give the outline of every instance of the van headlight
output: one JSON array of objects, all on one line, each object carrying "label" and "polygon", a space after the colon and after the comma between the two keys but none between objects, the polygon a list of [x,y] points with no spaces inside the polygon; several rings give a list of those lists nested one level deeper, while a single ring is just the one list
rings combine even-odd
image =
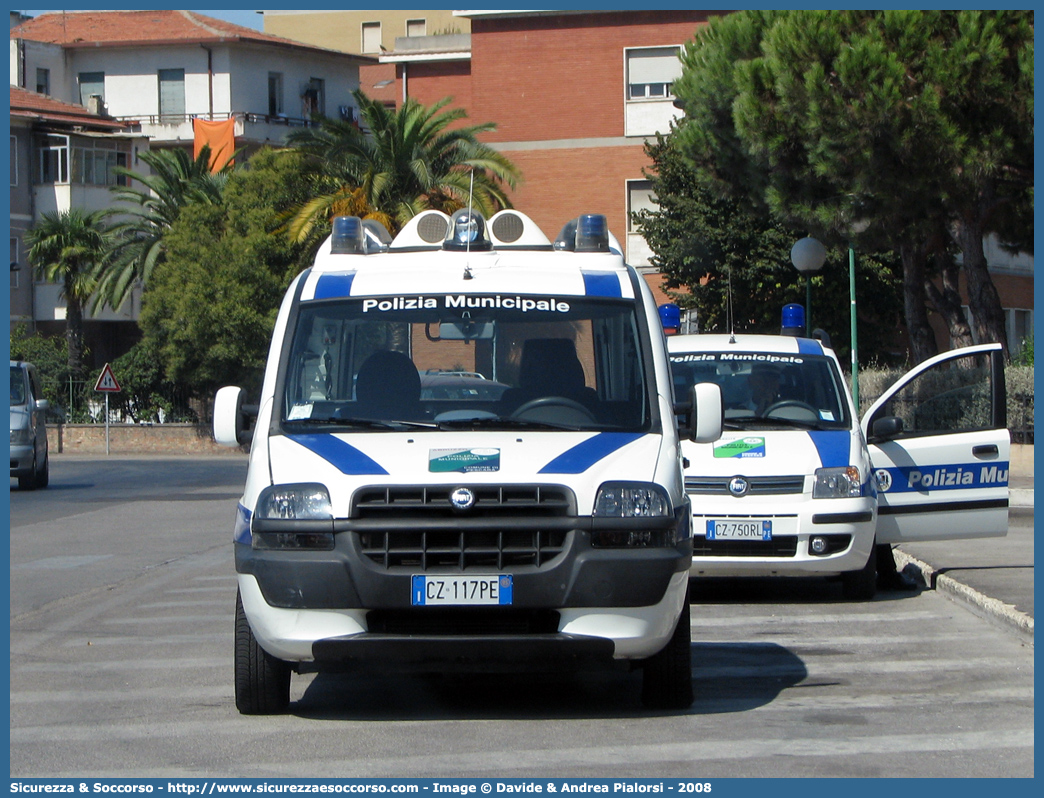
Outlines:
[{"label": "van headlight", "polygon": [[251,519],[252,546],[256,549],[313,550],[330,550],[334,548],[333,522],[332,508],[328,491],[325,486],[317,483],[272,485],[261,492]]},{"label": "van headlight", "polygon": [[813,489],[813,498],[855,498],[862,495],[862,490],[859,469],[852,465],[843,467],[818,468],[815,472],[815,483]]},{"label": "van headlight", "polygon": [[605,518],[645,518],[673,516],[673,511],[670,500],[663,488],[653,483],[619,482],[606,482],[599,488],[594,505],[593,516]]},{"label": "van headlight", "polygon": [[10,445],[24,445],[30,443],[30,431],[28,427],[21,427],[10,430]]}]

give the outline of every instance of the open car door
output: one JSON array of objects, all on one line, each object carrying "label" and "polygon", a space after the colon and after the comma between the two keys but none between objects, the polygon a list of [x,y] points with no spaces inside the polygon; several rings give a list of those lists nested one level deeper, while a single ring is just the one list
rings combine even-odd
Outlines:
[{"label": "open car door", "polygon": [[954,350],[931,358],[904,375],[871,406],[862,421],[878,492],[877,543],[891,543],[1001,536],[1007,535],[1008,481],[1010,438],[1006,425],[1006,393],[1002,347],[997,343]]}]

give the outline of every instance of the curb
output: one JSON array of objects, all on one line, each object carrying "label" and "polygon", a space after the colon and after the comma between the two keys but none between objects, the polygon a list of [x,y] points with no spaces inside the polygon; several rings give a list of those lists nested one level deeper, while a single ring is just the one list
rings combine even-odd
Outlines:
[{"label": "curb", "polygon": [[959,602],[967,605],[978,614],[989,619],[998,621],[1012,628],[1032,645],[1034,637],[1034,618],[1009,604],[987,596],[943,573],[938,572],[930,565],[909,555],[897,548],[892,548],[899,571],[913,570],[914,576],[928,588],[946,593]]},{"label": "curb", "polygon": [[1034,507],[1034,493],[1033,488],[1009,488],[1009,507]]}]

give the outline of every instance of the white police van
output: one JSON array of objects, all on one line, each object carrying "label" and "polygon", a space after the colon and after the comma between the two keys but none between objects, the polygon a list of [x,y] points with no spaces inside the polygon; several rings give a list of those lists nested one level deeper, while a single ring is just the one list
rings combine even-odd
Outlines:
[{"label": "white police van", "polygon": [[721,387],[725,428],[718,441],[683,443],[685,484],[693,509],[693,576],[841,576],[845,598],[864,601],[875,596],[877,577],[875,546],[913,541],[999,536],[1007,534],[1009,435],[1006,427],[1003,361],[1000,345],[983,345],[948,352],[924,362],[895,382],[866,412],[861,425],[834,352],[819,340],[789,335],[676,335],[667,340],[676,392],[686,391],[693,383],[714,383]]},{"label": "white police van", "polygon": [[[356,669],[443,671],[582,668],[618,663],[643,668],[643,701],[650,706],[683,707],[692,703],[688,579],[692,546],[670,372],[655,303],[645,282],[625,263],[602,215],[578,216],[553,244],[526,215],[506,209],[487,220],[465,209],[452,217],[437,211],[421,212],[392,240],[380,225],[340,216],[311,267],[292,283],[279,310],[258,406],[250,407],[237,386],[220,389],[215,404],[215,439],[229,446],[252,440],[247,480],[233,534],[238,583],[235,659],[236,704],[243,713],[274,713],[288,707],[291,672]],[[721,431],[720,392],[707,384],[691,392],[687,435],[712,441]],[[445,371],[456,390],[422,392],[421,381]]]}]

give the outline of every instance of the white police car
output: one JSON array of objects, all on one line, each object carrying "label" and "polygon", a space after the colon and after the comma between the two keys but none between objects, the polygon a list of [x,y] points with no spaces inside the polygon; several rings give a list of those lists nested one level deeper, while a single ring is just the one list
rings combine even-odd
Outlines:
[{"label": "white police car", "polygon": [[[666,348],[651,291],[626,263],[602,216],[583,216],[566,225],[554,244],[523,214],[507,209],[486,220],[471,211],[419,213],[396,237],[356,218],[339,217],[311,267],[292,283],[278,313],[259,405],[247,408],[240,388],[222,388],[215,403],[215,438],[230,446],[252,440],[247,480],[233,534],[238,586],[235,657],[236,706],[244,713],[279,713],[288,707],[291,671],[571,669],[620,664],[643,669],[643,701],[652,706],[685,707],[693,702],[688,587],[692,541]],[[706,384],[691,394],[688,436],[710,441],[721,432],[720,392]],[[468,382],[497,390],[423,391],[421,374],[466,373]],[[247,430],[248,410],[257,417],[252,437]]]},{"label": "white police car", "polygon": [[1007,531],[1009,436],[1006,426],[1003,362],[999,344],[978,346],[938,355],[910,371],[868,409],[861,425],[834,352],[816,340],[791,335],[671,335],[668,346],[675,389],[681,395],[693,384],[711,382],[721,387],[724,409],[724,432],[719,440],[706,443],[683,442],[686,487],[693,510],[694,552],[691,573],[695,576],[841,576],[845,597],[857,600],[872,599],[876,588],[875,544],[1004,535]]}]

